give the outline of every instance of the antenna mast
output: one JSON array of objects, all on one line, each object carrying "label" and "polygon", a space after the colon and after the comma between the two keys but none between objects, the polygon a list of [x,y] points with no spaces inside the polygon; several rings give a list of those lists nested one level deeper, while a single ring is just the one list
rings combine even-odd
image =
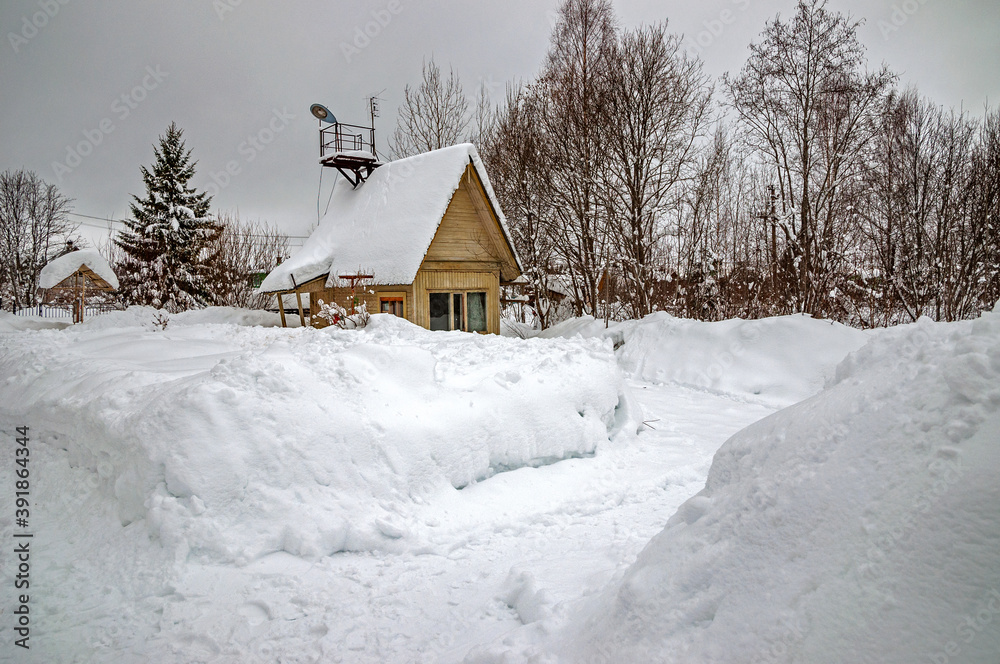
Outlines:
[{"label": "antenna mast", "polygon": [[375,119],[380,117],[380,96],[385,90],[370,96],[368,100],[369,104],[371,119],[371,145],[373,154],[377,157],[376,141],[375,136]]}]

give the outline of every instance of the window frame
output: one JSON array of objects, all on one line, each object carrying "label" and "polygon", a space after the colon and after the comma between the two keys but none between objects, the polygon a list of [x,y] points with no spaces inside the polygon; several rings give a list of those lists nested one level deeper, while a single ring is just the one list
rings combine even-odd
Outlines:
[{"label": "window frame", "polygon": [[[484,290],[470,290],[463,293],[465,320],[465,329],[474,333],[486,334],[489,333],[489,292]],[[479,330],[470,330],[470,319],[469,319],[471,308],[469,305],[469,295],[477,295],[482,294],[482,303],[483,329]]]},{"label": "window frame", "polygon": [[[434,330],[438,331],[461,331],[476,334],[489,334],[489,291],[482,289],[461,290],[443,289],[432,289],[427,291],[428,315],[428,329],[431,329],[430,302],[431,296],[436,294],[447,295],[449,307],[447,318],[449,326],[449,330]],[[483,293],[484,305],[485,328],[482,330],[470,331],[468,317],[469,313],[468,302],[469,293]],[[455,322],[455,305],[456,297],[460,297],[462,310],[461,315],[461,328],[454,327]]]},{"label": "window frame", "polygon": [[379,302],[379,313],[389,313],[387,312],[382,312],[382,302],[402,302],[402,313],[399,317],[406,319],[407,317],[406,302],[406,292],[379,292],[377,295]]}]

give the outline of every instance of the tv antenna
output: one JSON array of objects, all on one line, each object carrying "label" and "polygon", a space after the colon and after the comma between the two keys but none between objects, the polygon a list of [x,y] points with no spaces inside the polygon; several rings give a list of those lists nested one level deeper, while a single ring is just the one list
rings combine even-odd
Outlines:
[{"label": "tv antenna", "polygon": [[385,89],[368,97],[369,106],[371,121],[371,125],[373,129],[372,141],[373,153],[374,151],[374,135],[375,119],[380,117],[380,104],[382,100],[380,95],[384,93]]}]

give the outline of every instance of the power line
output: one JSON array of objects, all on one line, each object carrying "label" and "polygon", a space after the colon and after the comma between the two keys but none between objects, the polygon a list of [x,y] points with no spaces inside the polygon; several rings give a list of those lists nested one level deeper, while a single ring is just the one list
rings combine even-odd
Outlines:
[{"label": "power line", "polygon": [[[125,221],[116,219],[99,217],[70,211],[67,215],[100,221],[108,223],[113,223],[124,224]],[[107,225],[103,225],[85,222],[78,222],[82,225],[97,228],[107,229]],[[300,236],[284,234],[286,238],[303,240],[308,239],[308,236]],[[260,234],[249,234],[249,237],[257,237],[266,238],[272,236]]]},{"label": "power line", "polygon": [[120,220],[94,216],[75,212],[67,212],[68,215],[101,221],[113,223],[125,223]]}]

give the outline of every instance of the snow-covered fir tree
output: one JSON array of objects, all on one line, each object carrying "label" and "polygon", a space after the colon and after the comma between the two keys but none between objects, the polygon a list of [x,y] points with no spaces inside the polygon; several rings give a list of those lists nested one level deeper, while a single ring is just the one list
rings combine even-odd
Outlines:
[{"label": "snow-covered fir tree", "polygon": [[147,191],[144,198],[133,196],[132,219],[125,221],[126,228],[114,240],[123,253],[122,263],[118,267],[122,296],[128,304],[150,305],[176,312],[211,304],[212,300],[207,283],[207,271],[212,258],[208,246],[221,230],[218,223],[209,216],[210,196],[204,192],[199,193],[187,184],[195,172],[190,150],[185,149],[181,130],[172,122],[154,150],[155,162],[151,169],[140,168]]}]

